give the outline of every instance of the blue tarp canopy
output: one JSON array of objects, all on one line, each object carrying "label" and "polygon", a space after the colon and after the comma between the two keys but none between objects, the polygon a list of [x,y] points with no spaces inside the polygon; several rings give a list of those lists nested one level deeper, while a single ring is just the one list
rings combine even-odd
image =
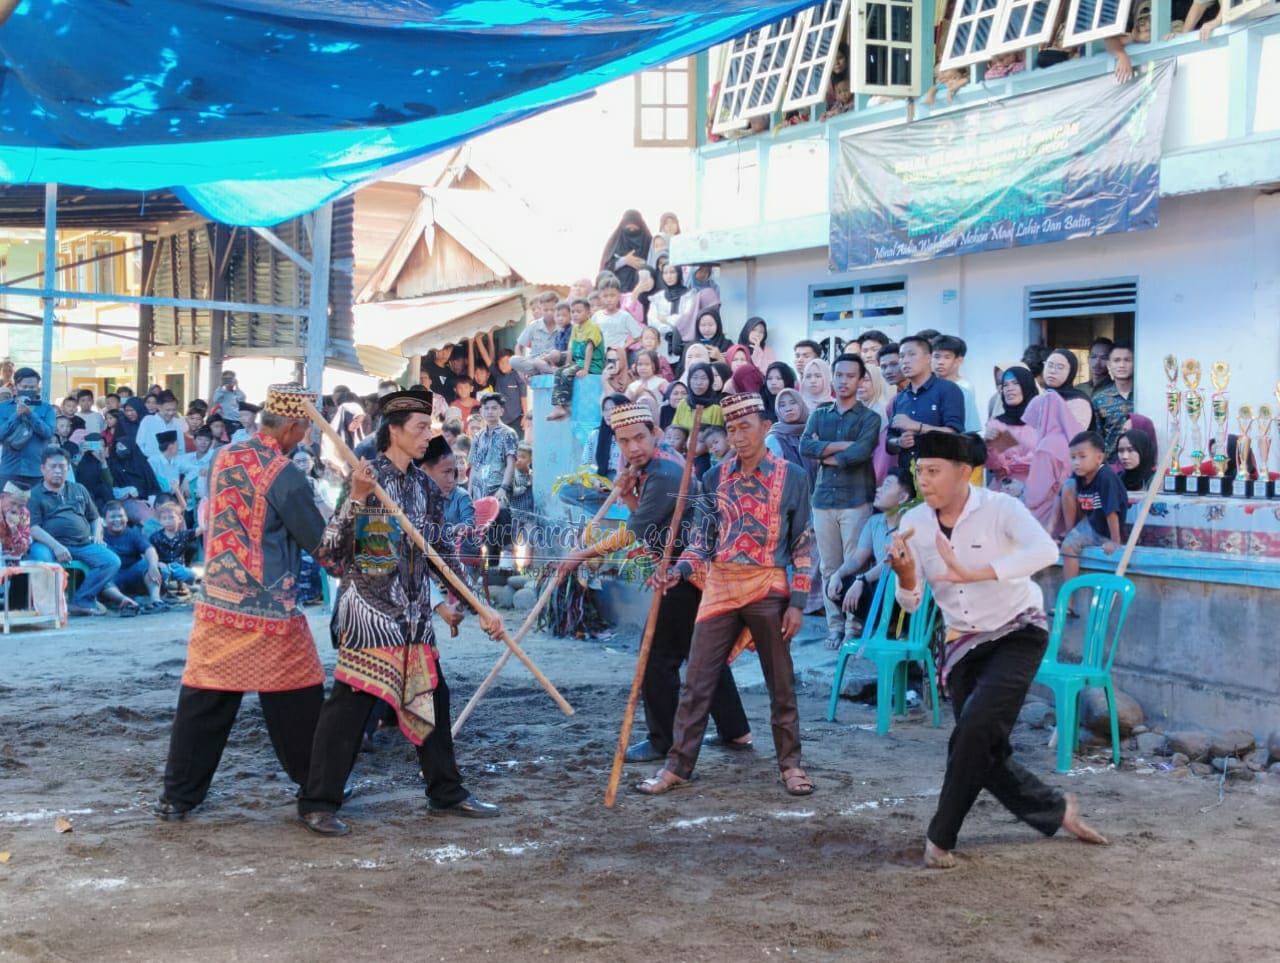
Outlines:
[{"label": "blue tarp canopy", "polygon": [[21,0],[0,30],[0,183],[54,182],[87,187],[174,190],[188,206],[221,223],[271,225],[319,206],[393,166],[575,97],[618,77],[696,52],[813,3],[726,0],[694,5],[685,0],[362,0]]}]

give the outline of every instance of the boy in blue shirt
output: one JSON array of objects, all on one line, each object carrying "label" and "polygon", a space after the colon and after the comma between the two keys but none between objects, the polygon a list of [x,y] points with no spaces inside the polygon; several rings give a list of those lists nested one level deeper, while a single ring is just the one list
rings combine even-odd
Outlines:
[{"label": "boy in blue shirt", "polygon": [[1097,546],[1109,555],[1115,552],[1121,540],[1121,520],[1128,510],[1128,496],[1120,477],[1109,469],[1104,470],[1105,443],[1097,432],[1087,431],[1074,436],[1069,448],[1073,475],[1063,486],[1060,496],[1063,515],[1068,531],[1061,544],[1064,580],[1068,581],[1080,574],[1079,555],[1085,548]]}]

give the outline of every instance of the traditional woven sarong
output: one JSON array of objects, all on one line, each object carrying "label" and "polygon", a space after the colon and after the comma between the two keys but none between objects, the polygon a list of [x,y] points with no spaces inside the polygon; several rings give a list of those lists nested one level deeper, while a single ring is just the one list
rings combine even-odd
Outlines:
[{"label": "traditional woven sarong", "polygon": [[415,644],[402,646],[353,649],[342,647],[334,674],[336,680],[381,699],[395,709],[400,729],[414,745],[421,745],[435,727],[433,692],[439,682],[433,646]]},{"label": "traditional woven sarong", "polygon": [[199,688],[234,691],[282,691],[323,684],[324,676],[313,637],[305,617],[300,614],[280,620],[238,613],[200,602],[195,607],[186,668],[182,680],[184,685]]},{"label": "traditional woven sarong", "polygon": [[[784,598],[790,598],[790,588],[785,569],[747,564],[712,561],[706,574],[696,573],[692,581],[703,593],[696,620],[701,622],[739,609],[774,594]],[[755,649],[749,630],[743,629],[729,656],[730,663],[745,649]]]}]

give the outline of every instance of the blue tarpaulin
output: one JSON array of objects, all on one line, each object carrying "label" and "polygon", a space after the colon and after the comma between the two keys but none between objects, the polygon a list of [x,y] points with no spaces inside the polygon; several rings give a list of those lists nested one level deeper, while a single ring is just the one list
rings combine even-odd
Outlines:
[{"label": "blue tarpaulin", "polygon": [[191,208],[225,224],[270,225],[321,205],[393,166],[578,96],[621,76],[693,53],[809,5],[805,3],[722,0],[705,4],[659,0],[645,4],[616,0],[146,0],[22,0],[0,30],[0,181],[136,189],[172,188]]}]

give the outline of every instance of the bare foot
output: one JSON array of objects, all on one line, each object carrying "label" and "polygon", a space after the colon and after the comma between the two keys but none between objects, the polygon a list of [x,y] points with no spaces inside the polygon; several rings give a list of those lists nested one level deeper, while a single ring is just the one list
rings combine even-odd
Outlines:
[{"label": "bare foot", "polygon": [[830,650],[836,650],[841,648],[843,642],[841,637],[831,636],[826,639],[825,643],[825,647]]},{"label": "bare foot", "polygon": [[1107,838],[1082,820],[1079,797],[1073,793],[1066,793],[1065,798],[1066,807],[1062,823],[1062,828],[1083,842],[1096,845],[1109,845]]},{"label": "bare foot", "polygon": [[555,406],[546,417],[546,421],[553,421],[562,420],[569,416],[570,412],[565,406]]},{"label": "bare foot", "polygon": [[955,867],[956,861],[952,851],[940,848],[926,838],[923,864],[926,869],[950,869]]}]

